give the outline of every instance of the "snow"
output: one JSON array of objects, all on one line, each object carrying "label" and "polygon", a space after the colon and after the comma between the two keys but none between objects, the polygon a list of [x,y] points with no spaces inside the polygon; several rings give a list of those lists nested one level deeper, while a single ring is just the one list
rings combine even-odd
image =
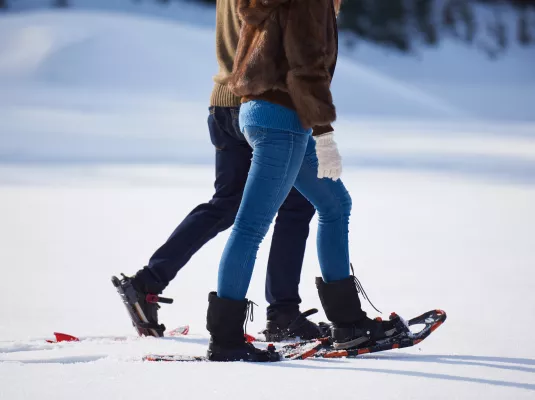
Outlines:
[{"label": "snow", "polygon": [[[386,313],[394,310],[408,317],[439,306],[448,312],[448,321],[418,347],[352,360],[285,362],[272,366],[241,364],[146,364],[139,360],[146,353],[204,354],[208,338],[204,325],[208,291],[215,288],[218,261],[228,233],[223,233],[200,251],[164,294],[175,298],[175,305],[162,305],[161,318],[170,328],[189,322],[192,333],[185,338],[137,339],[129,325],[126,313],[108,278],[113,274],[135,272],[191,208],[210,197],[213,168],[200,166],[98,166],[6,166],[0,169],[0,241],[5,244],[1,249],[2,297],[9,304],[1,310],[0,347],[2,398],[138,398],[150,396],[174,398],[179,394],[203,398],[241,399],[302,396],[317,399],[333,393],[343,398],[363,397],[427,399],[431,395],[440,399],[532,399],[535,349],[530,333],[533,329],[533,237],[535,193],[534,186],[481,181],[446,174],[350,169],[343,174],[354,201],[351,229],[351,255],[358,275],[375,304]],[[304,308],[320,307],[313,281],[319,272],[314,245],[316,224],[314,220],[300,286]],[[259,304],[254,322],[248,324],[249,334],[260,331],[264,323],[263,283],[270,235],[262,246],[248,296]],[[83,343],[46,344],[54,331],[99,338]],[[126,342],[113,342],[112,337],[130,335]],[[324,320],[323,313],[313,319]]]},{"label": "snow", "polygon": [[[136,337],[109,278],[122,272],[130,275],[140,268],[189,211],[212,196],[213,152],[206,126],[208,100],[216,68],[214,54],[213,10],[203,5],[179,2],[166,8],[123,0],[77,0],[75,10],[44,10],[46,0],[20,0],[12,5],[15,10],[0,17],[0,283],[0,399],[174,398],[179,397],[234,399],[302,398],[423,399],[533,399],[535,365],[533,284],[535,207],[535,133],[533,53],[513,47],[510,57],[492,62],[451,43],[408,59],[363,45],[341,55],[333,88],[340,117],[335,126],[344,161],[344,179],[354,201],[350,230],[352,260],[358,276],[375,305],[387,314],[394,310],[407,318],[438,307],[447,311],[448,321],[418,347],[347,360],[310,360],[263,365],[239,363],[143,363],[139,359],[147,353],[204,354],[208,340],[205,322],[208,292],[216,287],[217,267],[228,233],[223,233],[200,250],[165,292],[176,303],[162,306],[161,319],[170,329],[188,323],[192,329],[187,337],[157,339]],[[264,277],[271,231],[262,245],[248,296],[259,305],[247,330],[254,335],[264,327]],[[313,220],[300,287],[304,309],[320,307],[313,279],[319,272],[314,243],[317,222]],[[47,344],[54,330],[88,338],[82,343]],[[322,311],[313,320],[326,320]]]},{"label": "snow", "polygon": [[[139,14],[77,9],[70,11],[38,11],[1,15],[0,39],[0,160],[11,162],[126,162],[172,162],[205,163],[212,161],[207,135],[194,133],[205,131],[206,111],[212,84],[210,77],[217,71],[214,55],[214,31],[202,23],[194,25]],[[442,154],[456,144],[448,144],[453,132],[461,132],[466,142],[459,147],[463,152],[480,153],[490,146],[506,152],[508,156],[522,155],[533,145],[527,143],[535,132],[534,91],[535,78],[529,62],[529,54],[517,50],[518,56],[494,62],[473,55],[465,76],[449,64],[439,68],[443,53],[427,53],[424,61],[412,58],[403,59],[361,47],[356,55],[367,59],[354,62],[354,55],[341,56],[333,86],[339,117],[336,127],[343,145],[356,150],[352,155],[359,156],[358,149],[365,149],[366,154],[384,152],[386,146],[397,149],[390,140],[378,139],[378,131],[406,140],[412,135],[425,136],[426,146],[422,151]],[[490,134],[515,138],[513,153],[496,137],[492,144],[482,144],[481,138]],[[461,48],[445,47],[444,53],[469,59]],[[449,79],[443,79],[449,69],[453,71]],[[505,93],[514,93],[513,98],[504,98]],[[436,131],[449,133],[439,137]],[[479,79],[474,78],[476,68]]]}]

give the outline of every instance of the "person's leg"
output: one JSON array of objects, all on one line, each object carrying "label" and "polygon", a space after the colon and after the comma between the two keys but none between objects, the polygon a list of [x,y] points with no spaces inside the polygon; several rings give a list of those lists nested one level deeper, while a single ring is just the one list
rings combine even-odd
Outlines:
[{"label": "person's leg", "polygon": [[147,267],[138,272],[135,279],[142,283],[145,291],[151,293],[160,293],[176,275],[179,271],[202,246],[222,231],[226,230],[233,224],[241,199],[250,165],[252,150],[242,136],[237,134],[239,107],[211,107],[208,119],[208,125],[212,143],[216,149],[215,164],[216,175],[215,184],[215,193],[209,202],[198,206],[190,212],[175,230],[166,242],[152,256]]},{"label": "person's leg", "polygon": [[348,243],[348,234],[349,218],[352,204],[350,195],[340,179],[336,181],[326,178],[321,179],[317,178],[318,162],[315,149],[315,140],[310,136],[303,162],[295,183],[295,187],[315,206],[318,213],[318,224],[317,245],[318,257],[323,277],[328,282],[343,279],[349,277],[350,265]]},{"label": "person's leg", "polygon": [[323,278],[317,278],[316,283],[321,302],[327,317],[333,323],[332,334],[336,347],[341,349],[359,346],[374,340],[380,340],[398,333],[392,321],[378,321],[368,318],[362,309],[355,280],[350,274],[350,264],[348,246],[348,227],[351,208],[351,199],[341,180],[334,181],[326,178],[322,179],[317,179],[317,158],[315,150],[315,141],[311,138],[309,142],[302,166],[295,183],[296,188],[302,192],[316,207],[319,221],[317,241],[318,256]]},{"label": "person's leg", "polygon": [[290,191],[301,166],[310,133],[299,133],[263,128],[247,127],[244,132],[253,149],[253,158],[242,200],[231,235],[224,250],[219,270],[217,295],[222,298],[241,300],[245,298],[250,281],[259,245],[263,239],[277,211]]},{"label": "person's leg", "polygon": [[258,248],[268,229],[277,211],[290,191],[302,161],[309,132],[298,134],[286,131],[249,126],[245,130],[245,134],[253,149],[253,158],[243,196],[233,229],[222,256],[219,268],[217,293],[210,293],[207,315],[207,328],[210,333],[210,341],[207,353],[208,359],[219,361],[274,361],[279,359],[278,354],[256,348],[244,339],[244,324],[250,303],[245,297],[250,281]]},{"label": "person's leg", "polygon": [[275,225],[266,275],[266,298],[268,302],[266,327],[263,331],[266,340],[274,342],[291,339],[298,337],[302,340],[312,339],[325,336],[328,332],[307,318],[314,313],[314,310],[309,310],[302,313],[299,308],[301,301],[299,294],[299,287],[304,255],[310,222],[315,212],[314,206],[293,187],[279,210]]},{"label": "person's leg", "polygon": [[294,318],[299,312],[299,305],[301,301],[299,294],[299,285],[310,222],[315,212],[313,205],[300,193],[293,187],[279,210],[275,223],[266,274],[265,295],[268,303],[267,316],[268,320],[274,319],[276,314],[285,314]]}]

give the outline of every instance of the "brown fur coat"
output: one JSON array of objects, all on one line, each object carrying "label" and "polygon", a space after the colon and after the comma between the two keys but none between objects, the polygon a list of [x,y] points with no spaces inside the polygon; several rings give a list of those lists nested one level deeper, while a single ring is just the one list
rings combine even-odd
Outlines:
[{"label": "brown fur coat", "polygon": [[305,128],[328,125],[337,118],[330,89],[330,85],[337,56],[337,28],[333,0],[238,0],[238,12],[242,22],[239,41],[232,74],[229,83],[229,88],[237,95],[249,99],[263,99],[291,107],[297,111],[302,124]]}]

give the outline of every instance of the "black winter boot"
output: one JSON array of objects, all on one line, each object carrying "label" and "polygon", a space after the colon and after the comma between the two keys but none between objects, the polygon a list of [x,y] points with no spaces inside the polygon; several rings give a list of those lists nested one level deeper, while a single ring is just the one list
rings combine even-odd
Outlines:
[{"label": "black winter boot", "polygon": [[207,329],[211,335],[209,346],[207,353],[207,358],[212,361],[244,361],[263,362],[280,361],[280,357],[278,353],[271,351],[267,351],[255,348],[252,344],[246,342],[244,335],[244,324],[246,320],[249,307],[253,307],[247,299],[241,301],[222,298],[218,297],[216,292],[211,292],[208,299],[209,303],[207,315]]},{"label": "black winter boot", "polygon": [[161,294],[166,287],[168,283],[162,282],[159,276],[156,275],[153,269],[146,266],[141,269],[131,278],[133,285],[137,287],[141,291],[147,293],[157,294]]},{"label": "black winter boot", "polygon": [[318,309],[312,309],[302,313],[297,310],[285,312],[282,310],[269,313],[266,328],[262,333],[265,335],[266,341],[275,342],[299,338],[301,340],[307,340],[327,337],[330,333],[330,324],[321,323],[318,325],[306,318],[318,312]]},{"label": "black winter boot", "polygon": [[335,349],[346,349],[371,344],[379,340],[395,335],[399,333],[392,321],[373,320],[367,317],[366,313],[362,310],[354,275],[345,279],[329,283],[325,283],[322,278],[316,278],[316,284],[321,302],[327,317],[333,323],[332,330],[332,337]]}]

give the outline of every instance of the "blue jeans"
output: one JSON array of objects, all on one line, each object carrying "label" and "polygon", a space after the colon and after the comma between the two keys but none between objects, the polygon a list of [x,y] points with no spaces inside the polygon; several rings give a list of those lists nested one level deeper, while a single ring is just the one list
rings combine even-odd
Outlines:
[{"label": "blue jeans", "polygon": [[[229,228],[234,222],[241,200],[251,162],[252,150],[239,128],[239,107],[211,107],[208,119],[208,126],[212,143],[215,149],[215,192],[211,200],[194,208],[178,226],[166,242],[152,256],[147,268],[138,273],[141,283],[149,292],[160,293],[200,248],[219,233]],[[267,269],[266,282],[266,299],[269,304],[267,316],[280,312],[292,314],[299,311],[300,298],[298,289],[306,243],[309,232],[309,224],[315,212],[314,207],[294,188],[279,209],[274,231]]]},{"label": "blue jeans", "polygon": [[258,249],[278,209],[294,185],[314,206],[318,213],[319,224],[317,239],[317,249],[322,276],[327,283],[349,277],[348,225],[351,208],[351,198],[341,180],[317,179],[318,162],[315,149],[315,141],[308,132],[296,132],[257,126],[244,126],[245,137],[253,148],[253,157],[241,203],[232,232],[226,246],[220,263],[218,282],[218,296],[238,300],[245,298],[252,274]]}]

